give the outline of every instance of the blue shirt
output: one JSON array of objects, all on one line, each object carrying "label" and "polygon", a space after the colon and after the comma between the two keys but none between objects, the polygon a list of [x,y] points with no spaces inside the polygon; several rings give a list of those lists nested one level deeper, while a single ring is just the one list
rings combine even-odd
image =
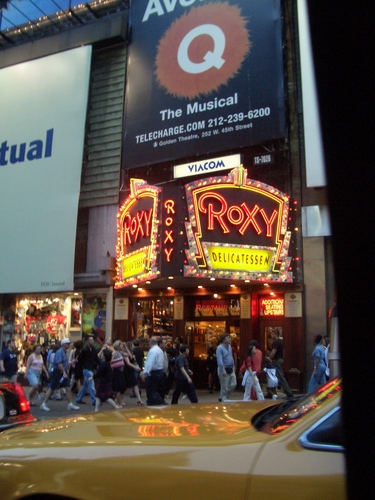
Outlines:
[{"label": "blue shirt", "polygon": [[54,359],[54,369],[58,369],[58,363],[62,363],[64,369],[67,374],[68,372],[69,364],[65,349],[62,347],[56,351]]},{"label": "blue shirt", "polygon": [[3,360],[4,368],[4,372],[5,376],[9,378],[16,374],[18,370],[17,361],[17,354],[15,351],[11,351],[10,349],[6,347],[2,352],[0,356],[0,359]]},{"label": "blue shirt", "polygon": [[318,344],[315,348],[313,352],[313,358],[319,358],[319,363],[321,363],[325,364],[325,351],[324,347],[320,344]]},{"label": "blue shirt", "polygon": [[226,367],[234,367],[234,361],[233,356],[232,349],[231,345],[227,345],[223,343],[217,347],[216,351],[216,355],[218,366],[220,372],[224,372]]}]

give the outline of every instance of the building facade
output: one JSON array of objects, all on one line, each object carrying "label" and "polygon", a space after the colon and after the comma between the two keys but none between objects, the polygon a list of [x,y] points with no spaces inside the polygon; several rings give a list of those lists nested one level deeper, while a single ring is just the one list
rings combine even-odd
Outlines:
[{"label": "building facade", "polygon": [[[304,392],[311,370],[312,336],[329,332],[327,313],[333,301],[334,289],[325,186],[311,186],[306,167],[306,138],[310,132],[302,109],[301,50],[298,33],[298,1],[244,2],[181,1],[172,4],[159,1],[128,2],[119,0],[62,9],[58,16],[27,23],[18,30],[3,22],[13,3],[2,14],[0,57],[0,85],[19,77],[20,69],[35,74],[35,88],[30,82],[12,95],[8,122],[1,125],[3,179],[10,182],[25,168],[46,166],[48,173],[55,167],[61,178],[51,176],[51,222],[45,222],[43,198],[49,179],[33,173],[27,184],[34,193],[22,213],[34,206],[34,219],[23,218],[6,197],[19,204],[27,187],[23,186],[11,196],[4,188],[1,198],[2,231],[6,250],[2,255],[0,301],[2,342],[15,335],[20,345],[69,335],[73,341],[93,332],[99,344],[106,336],[127,341],[138,336],[146,350],[150,335],[161,334],[169,340],[179,337],[190,346],[197,386],[207,386],[205,360],[208,347],[216,344],[221,333],[230,332],[239,361],[245,356],[250,339],[257,339],[264,354],[270,347],[270,330],[277,327],[285,340],[285,373],[293,390]],[[44,86],[51,91],[44,135],[33,136],[46,92],[37,77],[43,69],[46,74]],[[40,84],[39,107],[30,108],[22,138],[18,124],[25,103],[19,94],[37,93]],[[20,267],[17,280],[9,263],[24,240],[12,237],[12,229],[22,231],[31,224],[34,229],[28,232],[27,248],[12,265]],[[81,67],[81,80],[69,88],[70,76],[58,77],[65,55],[72,66],[72,75]],[[51,232],[41,246],[38,225]],[[82,142],[59,143],[69,132]],[[66,111],[66,125],[59,136],[59,126]],[[77,156],[67,162],[67,152],[75,151]],[[81,129],[73,131],[71,124],[80,122]],[[59,204],[65,199],[72,212]],[[34,282],[26,278],[34,268]],[[33,65],[46,62],[46,70]],[[72,187],[62,181],[72,177]],[[31,165],[22,164],[22,153]],[[48,68],[55,77],[48,82]],[[66,102],[72,102],[70,114]]]}]

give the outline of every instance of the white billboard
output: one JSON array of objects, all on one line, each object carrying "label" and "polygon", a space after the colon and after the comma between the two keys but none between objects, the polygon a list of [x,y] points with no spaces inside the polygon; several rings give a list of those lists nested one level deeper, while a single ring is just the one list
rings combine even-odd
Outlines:
[{"label": "white billboard", "polygon": [[73,290],[74,257],[77,216],[89,82],[91,51],[91,46],[79,48],[20,64],[0,70],[0,277],[0,293],[14,293],[64,291]]}]

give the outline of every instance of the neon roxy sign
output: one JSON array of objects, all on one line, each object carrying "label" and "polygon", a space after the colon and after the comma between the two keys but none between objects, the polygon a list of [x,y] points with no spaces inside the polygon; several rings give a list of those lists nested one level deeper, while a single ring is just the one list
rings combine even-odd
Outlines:
[{"label": "neon roxy sign", "polygon": [[199,180],[185,185],[188,203],[189,221],[185,224],[189,247],[186,253],[188,264],[184,268],[184,276],[204,278],[224,278],[292,282],[292,274],[289,269],[291,259],[288,255],[291,234],[287,229],[289,197],[275,188],[260,182],[247,179],[247,171],[241,166],[231,171],[227,176]]},{"label": "neon roxy sign", "polygon": [[159,223],[157,216],[159,209],[160,188],[149,185],[141,179],[131,179],[131,193],[120,209],[117,215],[117,244],[116,248],[117,260],[117,272],[115,288],[119,288],[130,285],[143,280],[155,278],[157,274],[157,266],[156,262],[158,245],[157,238]]},{"label": "neon roxy sign", "polygon": [[[291,233],[287,229],[289,206],[289,197],[273,187],[247,178],[247,172],[241,165],[225,176],[202,179],[185,185],[186,201],[181,196],[181,187],[157,188],[140,179],[131,179],[131,193],[120,209],[117,216],[117,274],[115,287],[120,288],[157,277],[181,274],[186,277],[205,278],[239,279],[257,281],[292,282],[292,273],[289,269],[291,259],[288,255]],[[180,257],[185,254],[185,266]],[[180,226],[183,213],[185,222]],[[183,239],[186,245],[183,253]],[[185,234],[180,230],[185,226]]]}]

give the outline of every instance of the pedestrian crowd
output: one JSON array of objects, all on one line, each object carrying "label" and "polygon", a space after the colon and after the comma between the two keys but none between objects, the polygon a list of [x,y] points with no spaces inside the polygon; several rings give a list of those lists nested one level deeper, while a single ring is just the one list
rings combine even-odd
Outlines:
[{"label": "pedestrian crowd", "polygon": [[[137,399],[137,405],[141,406],[145,404],[141,397],[143,385],[145,388],[147,406],[168,404],[167,399],[171,396],[171,404],[177,404],[180,397],[188,397],[191,403],[198,403],[192,372],[189,366],[189,347],[176,338],[172,346],[161,337],[152,337],[146,360],[138,339],[127,342],[116,340],[113,344],[108,338],[99,349],[94,341],[94,336],[89,335],[84,342],[80,340],[74,343],[65,338],[47,350],[45,345],[35,345],[27,358],[25,375],[30,385],[28,397],[31,406],[35,406],[38,399],[42,400],[40,408],[45,411],[49,411],[47,404],[49,398],[59,400],[66,398],[69,410],[79,410],[80,405],[87,404],[84,398],[89,395],[96,412],[104,402],[116,409],[126,407],[124,397],[127,390],[131,389],[131,397]],[[224,332],[220,337],[220,345],[214,344],[208,348],[207,357],[208,386],[210,394],[216,389],[220,391],[219,402],[227,402],[240,381],[244,391],[243,400],[248,401],[267,398],[277,399],[277,388],[283,389],[287,398],[292,398],[293,394],[284,375],[284,347],[281,331],[277,328],[273,328],[270,335],[271,339],[270,350],[266,352],[263,369],[263,355],[256,340],[250,341],[246,356],[238,371],[237,350],[232,344],[230,334]],[[314,367],[307,392],[312,392],[329,378],[328,356],[329,352],[329,338],[318,335],[314,339],[315,345],[313,356]],[[0,372],[12,380],[17,381],[17,355],[14,341],[10,339],[0,356]],[[259,380],[260,373],[266,374],[266,395],[262,390]],[[72,394],[76,393],[75,402]]]},{"label": "pedestrian crowd", "polygon": [[[94,336],[90,335],[83,341],[72,342],[67,338],[57,341],[49,349],[45,346],[35,345],[32,352],[27,357],[25,374],[30,386],[28,397],[31,406],[35,406],[41,400],[40,408],[45,411],[51,411],[47,404],[49,399],[62,400],[66,398],[69,410],[79,410],[80,406],[89,403],[84,399],[88,394],[96,412],[104,402],[117,409],[127,406],[123,398],[128,388],[132,390],[130,397],[136,398],[138,406],[143,406],[142,393],[142,383],[146,388],[147,405],[165,404],[171,390],[175,386],[171,404],[176,404],[181,393],[189,397],[191,402],[198,402],[188,361],[189,349],[177,339],[172,346],[167,346],[166,341],[159,337],[150,338],[150,349],[144,367],[144,351],[140,348],[138,339],[128,342],[117,340],[113,343],[107,338],[104,345],[98,348],[94,340]],[[14,340],[8,342],[0,357],[0,372],[16,382],[18,369],[17,356]]]}]

